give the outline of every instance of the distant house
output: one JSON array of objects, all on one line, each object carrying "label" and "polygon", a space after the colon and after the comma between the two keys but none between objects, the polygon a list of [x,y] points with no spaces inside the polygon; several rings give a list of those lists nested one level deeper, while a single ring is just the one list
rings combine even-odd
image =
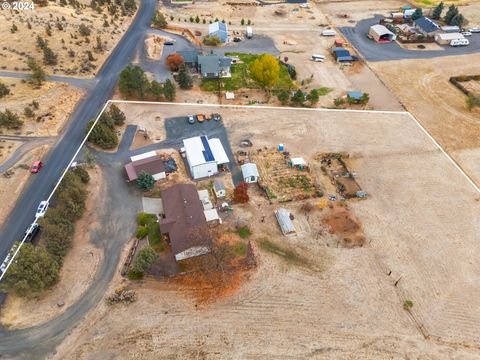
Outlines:
[{"label": "distant house", "polygon": [[221,57],[215,54],[211,54],[207,55],[198,55],[198,70],[201,74],[202,78],[208,79],[229,78],[231,77],[231,59],[227,57]]},{"label": "distant house", "polygon": [[217,36],[223,44],[224,43],[228,41],[228,28],[226,24],[221,22],[216,22],[208,25],[208,33],[209,37],[212,37]]},{"label": "distant house", "polygon": [[214,138],[210,139],[206,136],[199,136],[183,140],[184,148],[182,149],[185,153],[191,176],[195,179],[198,179],[212,176],[218,173],[219,168],[228,163],[229,159],[219,138]]},{"label": "distant house", "polygon": [[421,17],[421,18],[414,20],[414,28],[420,33],[425,36],[434,36],[436,32],[440,31],[440,28],[438,24],[437,24],[432,20],[426,17]]},{"label": "distant house", "polygon": [[226,190],[223,181],[220,179],[215,179],[214,182],[213,187],[215,194],[217,198],[224,198],[226,195]]},{"label": "distant house", "polygon": [[244,182],[249,183],[254,183],[258,182],[259,177],[259,173],[256,164],[252,163],[246,163],[241,166],[241,169],[243,177]]},{"label": "distant house", "polygon": [[160,220],[159,224],[161,234],[166,236],[176,260],[179,261],[198,256],[204,255],[210,252],[212,247],[212,240],[209,234],[207,221],[204,212],[204,207],[195,186],[191,184],[176,184],[162,191],[161,195],[164,213],[164,218]]},{"label": "distant house", "polygon": [[128,177],[128,181],[135,181],[138,177],[141,172],[145,172],[153,176],[154,179],[157,180],[165,179],[166,175],[164,163],[162,159],[157,155],[155,151],[151,151],[146,153],[135,156],[130,157],[131,162],[125,165],[125,169]]}]

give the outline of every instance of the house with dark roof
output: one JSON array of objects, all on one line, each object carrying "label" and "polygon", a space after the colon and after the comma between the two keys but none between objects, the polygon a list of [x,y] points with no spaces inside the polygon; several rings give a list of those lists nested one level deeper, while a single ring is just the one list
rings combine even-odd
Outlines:
[{"label": "house with dark roof", "polygon": [[141,172],[145,172],[153,176],[153,178],[156,180],[166,179],[166,173],[165,169],[164,162],[158,154],[154,151],[130,157],[131,162],[124,166],[129,181],[135,181],[138,177]]},{"label": "house with dark roof", "polygon": [[215,36],[219,38],[222,43],[224,43],[228,41],[228,28],[226,24],[218,21],[214,23],[208,25],[208,31],[209,37],[213,37]]},{"label": "house with dark roof", "polygon": [[204,211],[204,205],[200,199],[199,194],[195,186],[191,184],[176,184],[162,191],[161,195],[164,213],[164,218],[159,221],[160,230],[161,234],[165,236],[167,243],[169,243],[176,260],[179,261],[198,256],[208,254],[212,248],[212,240],[208,230],[208,226]]},{"label": "house with dark roof", "polygon": [[414,21],[414,28],[420,33],[425,36],[434,36],[436,32],[440,31],[441,29],[439,25],[429,18],[425,17],[422,17],[415,20]]},{"label": "house with dark roof", "polygon": [[229,78],[231,77],[231,58],[225,57],[221,57],[215,54],[210,54],[206,55],[198,55],[198,70],[201,74],[202,78],[210,79]]},{"label": "house with dark roof", "polygon": [[357,61],[359,57],[350,54],[350,52],[346,49],[342,47],[334,47],[333,49],[332,47],[332,52],[337,62],[344,62]]},{"label": "house with dark roof", "polygon": [[187,50],[183,51],[177,51],[177,55],[178,53],[184,60],[185,65],[191,68],[197,68],[198,60],[198,55],[197,51],[193,50]]}]

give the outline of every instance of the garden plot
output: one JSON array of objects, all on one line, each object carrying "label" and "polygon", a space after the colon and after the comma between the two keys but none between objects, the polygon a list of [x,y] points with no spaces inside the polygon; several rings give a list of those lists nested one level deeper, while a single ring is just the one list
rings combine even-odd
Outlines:
[{"label": "garden plot", "polygon": [[365,198],[366,194],[362,190],[355,178],[355,172],[350,171],[342,158],[342,154],[322,154],[324,155],[319,155],[321,164],[321,169],[330,179],[332,183],[336,186],[338,193],[347,199],[354,198]]},{"label": "garden plot", "polygon": [[266,193],[267,197],[271,200],[275,200],[282,202],[306,199],[323,195],[323,193],[310,172],[308,168],[301,170],[293,167],[288,164],[288,156],[285,152],[281,152],[274,150],[259,150],[250,155],[252,162],[257,164],[260,176],[259,185]]}]

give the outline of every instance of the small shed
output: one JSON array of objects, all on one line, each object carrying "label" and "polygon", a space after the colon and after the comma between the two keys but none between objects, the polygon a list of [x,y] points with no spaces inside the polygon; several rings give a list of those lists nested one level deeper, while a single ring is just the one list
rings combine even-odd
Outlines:
[{"label": "small shed", "polygon": [[301,170],[307,167],[308,166],[306,161],[301,157],[294,157],[296,158],[291,158],[289,161],[289,165],[296,168]]},{"label": "small shed", "polygon": [[246,163],[241,166],[241,169],[244,181],[247,183],[255,183],[257,182],[259,177],[259,173],[256,164],[252,163]]},{"label": "small shed", "polygon": [[213,186],[214,192],[217,198],[224,198],[226,195],[226,190],[223,181],[220,179],[215,179],[214,182]]},{"label": "small shed", "polygon": [[297,233],[295,227],[293,223],[293,217],[290,212],[286,209],[285,208],[281,208],[277,210],[276,209],[275,213],[277,220],[283,235],[286,236],[295,236]]}]

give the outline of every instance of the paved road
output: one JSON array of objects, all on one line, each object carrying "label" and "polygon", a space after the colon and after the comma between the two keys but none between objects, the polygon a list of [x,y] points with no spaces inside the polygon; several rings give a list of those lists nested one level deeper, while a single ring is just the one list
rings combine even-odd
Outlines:
[{"label": "paved road", "polygon": [[0,136],[0,139],[3,139],[13,141],[20,141],[24,143],[14,151],[14,152],[7,160],[0,164],[0,173],[4,172],[9,169],[17,163],[25,154],[29,152],[33,149],[43,145],[55,142],[56,137],[39,137],[17,136]]},{"label": "paved road", "polygon": [[365,60],[374,62],[379,61],[385,61],[407,59],[420,59],[447,56],[455,56],[467,54],[480,53],[480,34],[473,34],[469,39],[471,45],[464,47],[460,47],[442,46],[443,50],[408,50],[401,47],[395,42],[379,44],[367,38],[367,36],[370,26],[378,23],[382,16],[376,15],[374,18],[363,20],[357,23],[355,27],[340,27],[338,28],[346,38],[362,56]]},{"label": "paved road", "polygon": [[[39,202],[47,198],[57,180],[70,161],[84,137],[87,122],[96,117],[106,102],[111,96],[119,73],[132,59],[136,51],[143,43],[143,36],[148,29],[151,15],[155,10],[156,0],[142,0],[140,7],[131,26],[114,50],[98,74],[95,85],[87,95],[77,106],[64,132],[51,152],[43,160],[48,163],[48,171],[42,171],[36,176],[20,198],[0,233],[0,258],[4,259],[9,250],[15,241],[21,238],[26,228],[34,219],[35,210]],[[99,272],[108,275],[95,281],[92,289],[89,289],[89,296],[85,296],[76,304],[59,317],[44,324],[23,330],[15,331],[0,330],[0,354],[21,357],[28,359],[41,358],[57,344],[87,312],[91,307],[97,304],[104,292],[105,287],[111,279],[115,271],[118,258],[109,253]],[[116,219],[124,217],[120,214],[112,215],[104,234],[99,234],[98,239],[107,249],[110,245],[111,228],[118,226]],[[110,249],[114,252],[121,251],[117,245]]]},{"label": "paved road", "polygon": [[[45,77],[49,81],[65,83],[78,87],[86,89],[90,89],[94,87],[97,79],[83,79],[71,77],[63,76],[58,76],[53,75]],[[30,74],[16,72],[0,71],[0,77],[26,79],[30,77]]]}]

